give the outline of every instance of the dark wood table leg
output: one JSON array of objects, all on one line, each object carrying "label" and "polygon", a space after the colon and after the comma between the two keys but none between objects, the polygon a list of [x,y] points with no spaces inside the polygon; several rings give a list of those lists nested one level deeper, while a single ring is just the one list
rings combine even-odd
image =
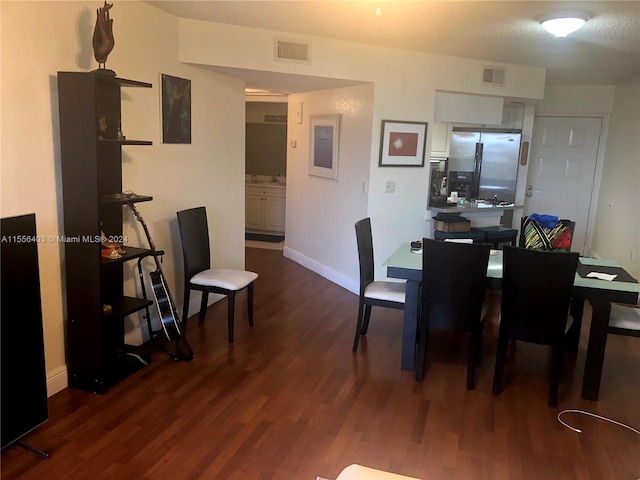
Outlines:
[{"label": "dark wood table leg", "polygon": [[566,352],[576,353],[578,350],[581,331],[582,322],[584,307],[584,299],[576,298],[572,298],[570,309],[570,314],[573,320],[573,322],[569,330],[566,335]]},{"label": "dark wood table leg", "polygon": [[402,354],[401,367],[404,370],[413,370],[415,366],[416,340],[419,293],[420,282],[409,280],[406,283],[406,291],[403,326]]},{"label": "dark wood table leg", "polygon": [[597,401],[598,399],[606,346],[608,325],[611,307],[608,301],[600,302],[591,300],[592,310],[591,324],[584,373],[582,391],[582,398],[589,400]]}]

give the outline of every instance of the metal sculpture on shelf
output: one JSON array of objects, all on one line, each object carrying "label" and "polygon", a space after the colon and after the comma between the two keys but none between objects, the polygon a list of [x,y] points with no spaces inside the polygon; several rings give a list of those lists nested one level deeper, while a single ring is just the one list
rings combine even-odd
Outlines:
[{"label": "metal sculpture on shelf", "polygon": [[93,44],[94,56],[99,65],[99,69],[105,69],[105,65],[109,54],[113,49],[115,42],[113,34],[113,19],[110,18],[109,11],[114,4],[110,4],[105,1],[104,6],[97,9],[97,16],[93,36]]}]

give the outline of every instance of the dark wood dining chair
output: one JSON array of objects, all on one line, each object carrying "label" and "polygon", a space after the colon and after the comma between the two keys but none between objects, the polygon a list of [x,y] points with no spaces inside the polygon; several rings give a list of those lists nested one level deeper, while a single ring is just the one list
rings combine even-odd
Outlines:
[{"label": "dark wood dining chair", "polygon": [[423,243],[422,294],[418,322],[418,346],[416,364],[416,380],[422,380],[424,375],[429,329],[434,328],[443,329],[470,333],[467,363],[467,389],[471,390],[475,389],[476,371],[480,361],[482,346],[482,336],[484,321],[484,298],[487,281],[486,276],[490,252],[490,244],[468,244],[452,242],[443,242],[424,238]]},{"label": "dark wood dining chair", "polygon": [[375,281],[373,242],[371,226],[371,221],[368,217],[355,222],[356,237],[359,261],[360,279],[358,316],[353,347],[353,351],[357,351],[360,337],[367,334],[372,306],[378,306],[405,310],[405,282]]},{"label": "dark wood dining chair", "polygon": [[493,393],[497,395],[502,392],[506,352],[510,340],[517,340],[531,343],[551,346],[551,376],[548,394],[548,406],[557,406],[559,385],[563,364],[566,343],[565,335],[571,325],[569,313],[573,284],[580,255],[576,252],[562,252],[542,251],[508,246],[504,246],[503,254],[502,302],[493,386]]},{"label": "dark wood dining chair", "polygon": [[240,291],[247,288],[247,300],[249,325],[253,327],[253,297],[254,283],[258,276],[255,272],[236,269],[211,268],[211,261],[208,224],[205,207],[197,207],[177,212],[184,264],[184,299],[182,320],[183,326],[183,331],[186,331],[190,294],[191,290],[201,291],[202,295],[199,316],[199,322],[205,321],[209,293],[215,293],[227,296],[228,306],[228,343],[233,343],[234,337],[235,296]]}]

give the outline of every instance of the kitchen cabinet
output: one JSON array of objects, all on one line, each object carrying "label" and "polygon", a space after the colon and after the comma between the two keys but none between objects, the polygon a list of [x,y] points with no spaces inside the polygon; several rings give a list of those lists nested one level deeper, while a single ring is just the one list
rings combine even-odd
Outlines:
[{"label": "kitchen cabinet", "polygon": [[276,185],[272,186],[267,184],[265,185],[246,185],[245,196],[245,202],[246,208],[245,215],[246,231],[266,231],[274,233],[283,234],[285,230],[285,207],[286,191],[285,187]]},{"label": "kitchen cabinet", "polygon": [[519,130],[523,129],[524,115],[524,105],[505,105],[503,109],[503,117],[502,121],[501,128]]},{"label": "kitchen cabinet", "polygon": [[[64,235],[58,240],[64,243],[64,274],[66,283],[67,319],[66,355],[70,387],[101,393],[143,366],[150,358],[150,347],[125,345],[124,321],[127,316],[147,308],[153,303],[145,298],[130,297],[124,294],[124,263],[151,255],[150,249],[131,246],[123,236],[123,212],[127,204],[150,201],[153,197],[122,193],[122,148],[152,145],[151,141],[125,138],[121,130],[121,88],[152,88],[151,84],[117,77],[112,71],[99,70],[91,72],[57,72],[64,224]],[[122,253],[108,258],[101,257],[102,231],[108,240],[124,243]]]},{"label": "kitchen cabinet", "polygon": [[450,136],[452,129],[452,124],[448,122],[432,122],[430,127],[432,131],[431,150],[431,158],[445,158],[449,156],[450,146]]}]

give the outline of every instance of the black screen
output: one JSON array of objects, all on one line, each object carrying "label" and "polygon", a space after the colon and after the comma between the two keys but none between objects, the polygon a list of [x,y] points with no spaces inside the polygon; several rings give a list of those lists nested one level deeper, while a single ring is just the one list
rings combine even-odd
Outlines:
[{"label": "black screen", "polygon": [[48,412],[40,288],[35,213],[2,219],[0,234],[2,238],[1,249],[1,315],[0,319],[1,357],[1,403],[0,407],[1,443],[2,448],[12,443],[47,420]]}]

